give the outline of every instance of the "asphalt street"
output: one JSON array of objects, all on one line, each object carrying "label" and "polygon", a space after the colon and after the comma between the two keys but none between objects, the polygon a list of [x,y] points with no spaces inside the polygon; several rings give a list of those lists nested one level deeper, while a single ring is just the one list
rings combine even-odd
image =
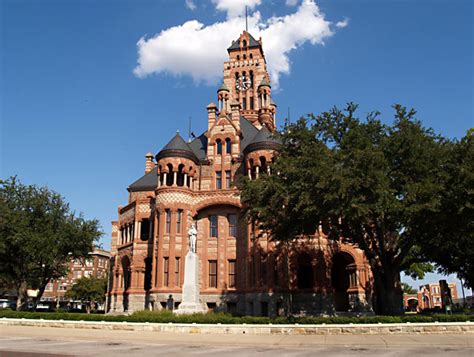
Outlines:
[{"label": "asphalt street", "polygon": [[474,357],[474,334],[440,335],[435,334],[423,335],[331,335],[327,336],[317,335],[280,336],[270,335],[213,335],[125,331],[14,326],[0,326],[0,356],[13,356],[17,357],[38,356],[156,356],[246,356],[312,356],[316,355],[329,356],[464,356]]}]

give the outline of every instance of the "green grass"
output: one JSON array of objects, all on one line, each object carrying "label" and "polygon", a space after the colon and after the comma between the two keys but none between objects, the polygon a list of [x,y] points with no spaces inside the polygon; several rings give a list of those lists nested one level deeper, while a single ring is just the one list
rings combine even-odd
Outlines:
[{"label": "green grass", "polygon": [[423,315],[387,316],[375,316],[353,317],[340,316],[328,317],[274,317],[276,318],[264,317],[246,316],[238,317],[223,313],[215,313],[184,315],[176,315],[169,311],[161,311],[157,312],[147,311],[136,312],[130,315],[120,315],[116,316],[92,314],[71,313],[63,312],[29,312],[5,310],[0,310],[0,318],[19,318],[32,319],[86,321],[132,322],[171,323],[236,324],[266,324],[270,323],[275,324],[350,324],[399,323],[458,322],[473,321],[473,316],[460,314],[448,315],[440,314],[427,316]]}]

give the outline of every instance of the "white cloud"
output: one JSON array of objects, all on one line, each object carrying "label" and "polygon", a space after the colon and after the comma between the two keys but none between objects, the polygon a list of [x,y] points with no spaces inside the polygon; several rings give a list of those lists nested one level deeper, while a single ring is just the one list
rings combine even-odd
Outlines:
[{"label": "white cloud", "polygon": [[185,0],[185,4],[187,8],[191,10],[195,10],[196,8],[196,6],[194,2],[192,1],[194,0]]},{"label": "white cloud", "polygon": [[248,10],[252,10],[257,6],[261,4],[261,0],[211,0],[216,6],[216,10],[227,12],[227,18],[231,18],[239,16],[245,16],[245,6],[247,6]]},{"label": "white cloud", "polygon": [[286,0],[286,5],[289,6],[296,6],[298,4],[298,0]]},{"label": "white cloud", "polygon": [[[244,18],[228,16],[235,9],[227,4],[228,17],[226,21],[216,23],[206,26],[196,20],[188,21],[181,25],[168,28],[151,38],[142,38],[137,42],[138,52],[138,64],[134,70],[135,75],[142,78],[152,74],[165,73],[177,76],[191,76],[196,83],[216,84],[222,77],[223,63],[228,57],[226,50],[233,40],[237,39],[244,27]],[[281,74],[290,74],[290,52],[308,42],[313,45],[323,44],[325,39],[333,35],[332,25],[320,11],[314,0],[304,0],[294,13],[280,17],[272,17],[266,20],[262,19],[260,13],[256,10],[248,19],[249,31],[257,40],[261,35],[263,42],[263,46],[273,87],[277,88]],[[212,0],[222,5],[223,10],[225,4],[243,3],[245,1],[227,0]],[[256,5],[260,0],[253,0]],[[253,1],[246,0],[247,4]]]},{"label": "white cloud", "polygon": [[350,20],[346,18],[343,20],[339,21],[334,25],[339,28],[344,28],[348,25],[349,21]]}]

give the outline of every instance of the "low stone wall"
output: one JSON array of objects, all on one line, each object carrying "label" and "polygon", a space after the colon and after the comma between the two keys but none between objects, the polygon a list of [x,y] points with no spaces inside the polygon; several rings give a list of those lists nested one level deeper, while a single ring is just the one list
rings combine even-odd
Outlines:
[{"label": "low stone wall", "polygon": [[219,334],[240,334],[263,335],[337,335],[346,334],[350,335],[407,334],[474,334],[474,322],[427,323],[377,324],[356,324],[340,325],[336,324],[306,325],[271,325],[253,325],[241,324],[237,325],[217,324],[188,324],[166,323],[140,323],[93,321],[79,321],[23,319],[13,319],[1,318],[0,325],[30,326],[37,327],[47,327],[89,329],[121,330],[128,331],[152,331],[170,333]]}]

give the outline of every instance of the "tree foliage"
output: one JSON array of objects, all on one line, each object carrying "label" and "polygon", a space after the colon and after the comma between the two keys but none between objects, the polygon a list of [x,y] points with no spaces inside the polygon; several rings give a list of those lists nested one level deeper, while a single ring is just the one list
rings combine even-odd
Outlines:
[{"label": "tree foliage", "polygon": [[[429,258],[437,260],[427,252],[427,232],[433,232],[433,223],[442,211],[445,200],[456,201],[446,189],[447,183],[452,179],[448,167],[452,165],[451,156],[455,143],[435,134],[432,129],[427,129],[415,118],[416,112],[399,105],[394,105],[395,113],[393,124],[387,125],[382,123],[377,112],[369,113],[364,121],[355,117],[357,106],[351,103],[343,110],[334,108],[317,116],[312,115],[286,127],[279,135],[283,146],[274,160],[272,169],[273,175],[263,175],[257,180],[250,180],[244,177],[238,182],[247,214],[276,240],[293,240],[302,235],[313,235],[320,225],[328,238],[358,245],[364,252],[372,270],[375,296],[374,309],[378,314],[393,314],[402,312],[400,272],[405,271],[412,275],[419,275],[430,269]],[[459,228],[463,232],[467,225],[463,221]],[[461,191],[466,189],[465,182],[459,183]],[[449,224],[447,219],[439,224]],[[462,216],[468,221],[473,217]],[[448,238],[443,232],[439,237]],[[449,232],[451,227],[446,227],[445,232]]]},{"label": "tree foliage", "polygon": [[74,284],[66,293],[66,297],[71,299],[80,301],[86,304],[86,308],[88,313],[89,313],[91,309],[91,305],[95,303],[104,303],[107,286],[107,278],[98,278],[93,276],[91,277],[83,277],[77,280]]},{"label": "tree foliage", "polygon": [[417,290],[410,285],[406,283],[402,282],[401,285],[401,286],[403,293],[408,294],[417,294]]},{"label": "tree foliage", "polygon": [[19,309],[25,307],[27,288],[38,289],[38,293],[34,301],[35,306],[49,281],[66,275],[69,261],[75,259],[86,257],[93,248],[93,244],[102,234],[97,220],[87,220],[71,211],[69,206],[59,194],[52,191],[45,187],[38,187],[34,185],[25,185],[19,182],[15,176],[7,180],[0,180],[0,274],[2,281],[12,284],[17,291]]}]

